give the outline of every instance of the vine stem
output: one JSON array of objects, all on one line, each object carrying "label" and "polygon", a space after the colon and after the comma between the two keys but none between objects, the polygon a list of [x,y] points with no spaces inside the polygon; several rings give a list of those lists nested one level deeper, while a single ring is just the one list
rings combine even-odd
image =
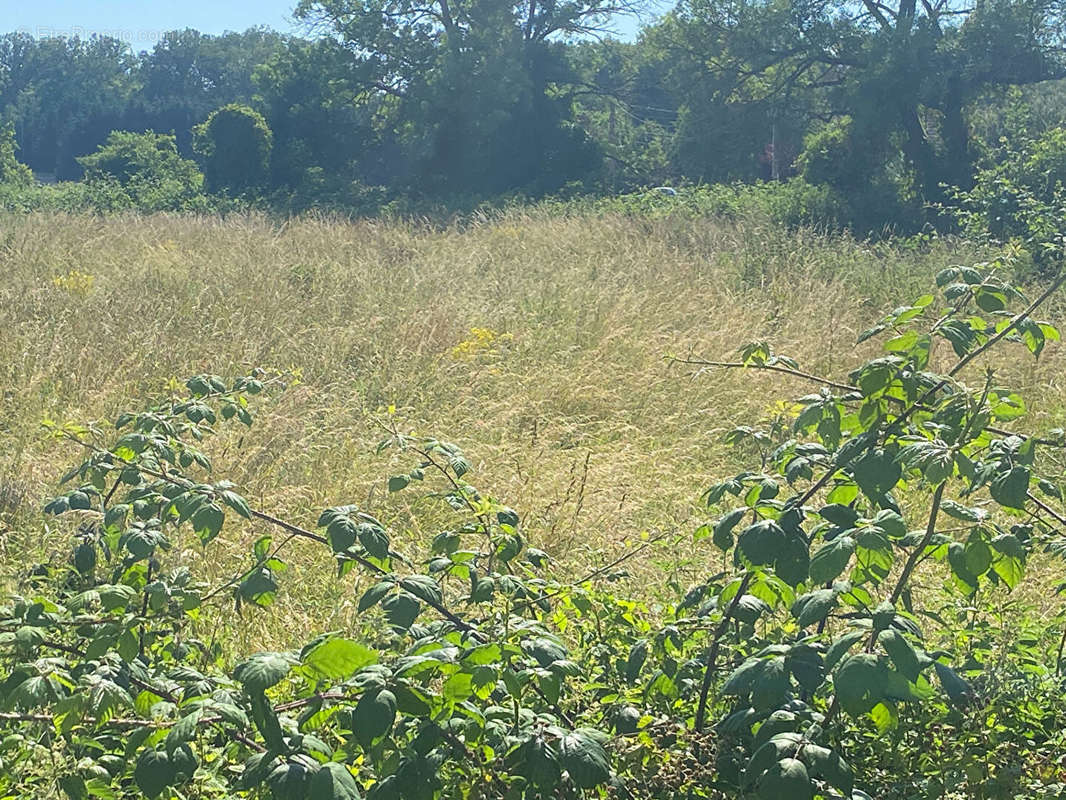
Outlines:
[{"label": "vine stem", "polygon": [[[816,374],[772,365],[746,364],[739,362],[719,362],[701,359],[683,359],[669,356],[669,360],[676,363],[733,369],[752,369],[773,371],[801,378],[811,382],[851,393],[861,393],[861,389],[856,386],[839,382]],[[1055,447],[1066,448],[1066,443],[1060,440],[1041,438],[1025,433],[1010,431],[989,425],[984,428],[991,433],[1001,436],[1017,436],[1026,440],[1031,439],[1037,444]],[[888,397],[889,402],[899,404],[905,403],[900,398]],[[920,404],[915,410],[922,408]]]},{"label": "vine stem", "polygon": [[924,551],[934,536],[936,523],[947,482],[945,481],[937,485],[933,495],[930,513],[925,534],[922,540],[912,551],[906,563],[894,589],[890,597],[890,602],[895,605],[905,588],[910,577],[921,558]]},{"label": "vine stem", "polygon": [[744,576],[736,592],[722,618],[714,632],[713,639],[708,651],[706,668],[701,687],[699,700],[695,722],[695,729],[698,733],[702,732],[705,724],[709,693],[715,671],[717,658],[721,642],[734,612],[755,574],[749,571]]},{"label": "vine stem", "polygon": [[1015,329],[1026,318],[1055,293],[1066,281],[1066,270],[1063,270],[1046,290],[1024,310],[1013,317],[1010,323],[1001,331],[980,347],[961,359],[949,373],[949,377],[953,377],[967,365],[996,344]]},{"label": "vine stem", "polygon": [[800,378],[846,392],[859,392],[858,387],[828,379],[813,373],[774,364],[748,364],[741,362],[729,362],[692,358],[682,358],[668,355],[667,360],[673,363],[695,366],[734,369],[754,369],[777,372]]}]

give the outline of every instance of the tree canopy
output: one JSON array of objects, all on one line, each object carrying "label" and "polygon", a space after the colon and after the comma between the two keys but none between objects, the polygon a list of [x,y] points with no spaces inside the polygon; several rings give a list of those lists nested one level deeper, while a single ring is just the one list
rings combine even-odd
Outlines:
[{"label": "tree canopy", "polygon": [[[300,198],[299,206],[353,202],[375,186],[385,196],[449,203],[514,195],[617,191],[666,183],[801,180],[832,193],[851,214],[841,223],[867,229],[943,222],[935,208],[973,187],[979,171],[995,166],[1000,140],[1035,136],[1066,122],[1066,103],[1056,81],[1066,78],[1063,6],[1047,0],[982,0],[971,5],[943,0],[685,0],[625,43],[608,35],[619,17],[650,10],[635,0],[301,0],[294,11],[307,26],[307,36],[287,36],[262,28],[214,37],[191,30],[169,32],[147,53],[106,38],[37,40],[17,33],[0,37],[0,119],[13,125],[20,159],[38,172],[76,180],[114,130],[173,136],[179,156],[199,159],[210,190]],[[237,104],[261,116],[266,137],[254,149],[230,154],[255,160],[257,176],[250,184],[223,179],[206,138],[194,149],[194,136],[219,109]]]}]

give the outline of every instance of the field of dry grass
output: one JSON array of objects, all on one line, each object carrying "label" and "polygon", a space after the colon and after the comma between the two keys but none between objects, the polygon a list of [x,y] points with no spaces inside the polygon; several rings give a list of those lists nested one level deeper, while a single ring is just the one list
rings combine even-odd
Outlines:
[{"label": "field of dry grass", "polygon": [[[474,463],[473,482],[518,510],[529,538],[571,571],[607,562],[649,532],[672,529],[687,537],[706,517],[697,500],[705,486],[743,466],[721,439],[725,430],[774,415],[776,402],[805,394],[810,387],[780,376],[733,372],[694,375],[663,360],[667,354],[731,357],[742,343],[764,338],[814,372],[846,376],[855,336],[887,310],[927,291],[938,269],[988,257],[970,245],[945,240],[922,247],[897,248],[806,232],[787,234],[769,224],[614,217],[558,217],[516,212],[492,221],[443,230],[409,224],[305,219],[281,225],[264,218],[30,216],[0,220],[0,556],[6,583],[31,561],[50,558],[69,538],[48,529],[38,509],[76,453],[41,436],[40,422],[103,420],[167,393],[174,382],[201,371],[230,376],[258,366],[295,372],[300,383],[259,403],[259,423],[242,439],[224,437],[214,448],[218,474],[233,479],[257,506],[312,527],[320,508],[349,501],[367,506],[410,538],[423,533],[403,494],[388,498],[384,482],[397,468],[372,448],[382,435],[376,421],[393,405],[399,427],[456,441]],[[293,643],[306,639],[305,610],[334,607],[335,628],[351,615],[357,594],[331,577],[328,557],[295,553],[277,614],[247,635]],[[1052,344],[1039,364],[1008,351],[997,357],[1032,398],[1028,427],[1037,431],[1066,424],[1062,390],[1066,348]],[[247,558],[247,543],[263,532],[252,525],[227,529],[227,557],[212,549],[212,568],[221,572]],[[667,545],[651,556],[684,573],[686,550]],[[1061,302],[1046,315],[1061,322],[1066,310]]]}]

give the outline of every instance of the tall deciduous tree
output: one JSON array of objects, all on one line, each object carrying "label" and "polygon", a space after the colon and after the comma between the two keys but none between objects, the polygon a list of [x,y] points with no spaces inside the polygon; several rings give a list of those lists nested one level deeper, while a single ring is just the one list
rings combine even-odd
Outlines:
[{"label": "tall deciduous tree", "polygon": [[966,107],[992,86],[1031,84],[1066,75],[1066,62],[1063,58],[1063,6],[1056,0],[981,0],[971,5],[942,0],[863,0],[849,3],[838,0],[685,0],[669,21],[669,49],[680,65],[674,79],[700,90],[703,108],[738,102],[761,103],[790,115],[798,111],[811,120],[850,116],[848,151],[868,162],[870,173],[893,163],[893,154],[900,153],[925,201],[943,199],[942,184],[966,184],[973,170]]},{"label": "tall deciduous tree", "polygon": [[583,132],[569,125],[570,99],[565,91],[570,75],[558,42],[561,38],[604,30],[614,14],[633,12],[635,0],[519,0],[302,0],[296,14],[321,23],[349,48],[356,63],[357,80],[366,93],[392,98],[396,128],[404,133],[415,167],[414,179],[420,187],[439,190],[501,191],[539,182],[540,186],[578,176],[596,156]]}]

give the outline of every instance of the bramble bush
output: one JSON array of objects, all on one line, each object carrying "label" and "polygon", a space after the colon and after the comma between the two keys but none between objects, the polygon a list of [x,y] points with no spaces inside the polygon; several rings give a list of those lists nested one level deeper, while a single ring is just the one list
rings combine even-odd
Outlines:
[{"label": "bramble bush", "polygon": [[145,212],[187,210],[206,207],[206,199],[203,194],[204,179],[195,163],[179,156],[175,136],[156,134],[151,132],[137,133],[115,130],[97,151],[90,155],[81,157],[78,161],[86,171],[86,182],[90,184],[108,183],[117,184],[129,198],[129,207]]},{"label": "bramble bush", "polygon": [[988,238],[998,242],[1016,242],[1028,251],[1038,266],[1051,271],[1060,263],[1066,222],[1066,128],[1056,126],[1035,137],[1020,136],[1013,140],[1001,139],[998,149],[989,154],[985,164],[976,172],[973,185],[965,191],[957,191],[954,198],[958,205],[953,214],[969,236]]},{"label": "bramble bush", "polygon": [[[471,484],[471,464],[455,444],[388,428],[379,450],[395,450],[410,466],[383,481],[389,492],[421,492],[442,505],[446,520],[417,552],[400,553],[391,526],[371,509],[345,503],[316,512],[315,523],[283,519],[253,505],[218,470],[209,444],[222,425],[252,426],[255,397],[283,389],[282,376],[192,377],[183,393],[104,425],[46,424],[48,432],[82,454],[45,510],[71,536],[68,561],[34,567],[0,613],[0,786],[9,796],[140,797],[405,798],[676,797],[865,798],[1058,796],[1063,781],[1061,684],[1047,627],[1005,631],[998,598],[1022,584],[1030,559],[1062,556],[1063,495],[1044,453],[1065,443],[1062,431],[1026,436],[1011,427],[1026,411],[1022,397],[993,373],[967,370],[993,347],[1018,347],[1037,357],[1059,332],[1033,315],[1065,279],[1060,276],[1031,303],[990,264],[941,271],[937,291],[893,310],[860,338],[883,338],[882,351],[840,380],[811,374],[763,342],[746,345],[736,361],[674,360],[701,369],[772,370],[813,384],[793,420],[733,429],[727,439],[752,457],[752,468],[710,487],[703,498],[715,516],[692,537],[706,569],[664,608],[623,596],[611,579],[652,542],[573,580],[555,575],[550,554],[530,545],[516,511]],[[359,596],[360,630],[312,631],[298,649],[231,656],[209,633],[229,608],[269,615],[295,547],[312,547]],[[241,519],[269,532],[254,540],[244,569],[215,585],[196,572],[185,553],[217,547]]]}]

